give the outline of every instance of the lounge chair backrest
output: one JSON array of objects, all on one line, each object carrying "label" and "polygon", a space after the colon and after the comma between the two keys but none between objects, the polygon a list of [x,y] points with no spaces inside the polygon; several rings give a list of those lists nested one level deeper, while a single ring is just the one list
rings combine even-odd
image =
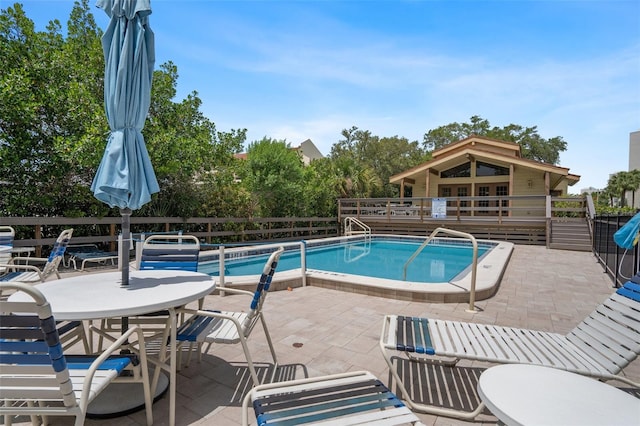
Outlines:
[{"label": "lounge chair backrest", "polygon": [[66,407],[76,406],[76,399],[74,394],[66,361],[50,305],[42,294],[36,287],[19,283],[4,283],[0,285],[3,290],[12,290],[27,293],[34,302],[12,302],[0,300],[0,313],[2,319],[0,323],[0,365],[4,375],[16,377],[12,379],[5,377],[2,381],[2,397],[12,399],[29,394],[32,400],[48,400],[53,399],[62,400]]},{"label": "lounge chair backrest", "polygon": [[[13,247],[15,232],[13,228],[9,226],[0,226],[0,246]],[[6,264],[11,260],[12,254],[10,250],[5,251],[0,251],[0,264]],[[4,268],[0,268],[1,272]]]},{"label": "lounge chair backrest", "polygon": [[281,247],[272,253],[265,264],[260,278],[255,290],[253,298],[250,305],[250,310],[242,326],[245,336],[248,337],[252,329],[255,325],[258,319],[267,294],[269,290],[279,259],[285,248]]},{"label": "lounge chair backrest", "polygon": [[73,233],[73,228],[67,229],[61,232],[56,241],[51,251],[47,261],[44,267],[41,275],[45,278],[52,274],[56,272],[58,268],[64,257],[65,252]]},{"label": "lounge chair backrest", "polygon": [[567,336],[568,340],[588,353],[612,374],[617,374],[640,355],[640,285],[630,281],[620,288],[571,331]]},{"label": "lounge chair backrest", "polygon": [[12,227],[8,226],[0,226],[0,246],[8,246],[13,247],[13,243],[15,236],[15,231]]},{"label": "lounge chair backrest", "polygon": [[198,268],[198,261],[200,249],[200,245],[199,241],[195,236],[189,235],[153,235],[144,240],[140,266],[140,270],[161,269],[191,271],[196,272]]}]

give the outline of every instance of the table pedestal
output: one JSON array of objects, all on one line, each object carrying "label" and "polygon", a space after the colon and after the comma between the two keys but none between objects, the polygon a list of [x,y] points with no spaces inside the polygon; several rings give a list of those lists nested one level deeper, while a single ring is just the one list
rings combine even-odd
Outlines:
[{"label": "table pedestal", "polygon": [[[87,418],[102,419],[124,416],[145,409],[143,387],[141,383],[112,383],[91,402],[88,407],[87,414]],[[169,384],[169,379],[163,371],[159,377],[158,384],[152,397],[154,402],[160,399],[167,392]],[[152,369],[149,373],[150,377],[154,374]]]}]

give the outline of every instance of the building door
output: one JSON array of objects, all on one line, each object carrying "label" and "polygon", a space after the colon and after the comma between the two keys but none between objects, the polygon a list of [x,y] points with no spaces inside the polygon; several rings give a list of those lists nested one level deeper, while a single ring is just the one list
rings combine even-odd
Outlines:
[{"label": "building door", "polygon": [[507,183],[496,183],[484,184],[476,184],[476,197],[487,197],[486,200],[479,199],[476,204],[477,208],[475,214],[478,216],[496,216],[500,214],[507,216],[509,211],[505,209],[510,201],[501,199],[497,197],[507,197],[509,193],[509,188]]},{"label": "building door", "polygon": [[471,192],[471,184],[458,184],[444,185],[440,184],[438,188],[438,196],[447,198],[447,206],[449,211],[456,210],[454,211],[460,210],[460,215],[466,216],[470,216],[470,201],[464,197],[469,197]]}]

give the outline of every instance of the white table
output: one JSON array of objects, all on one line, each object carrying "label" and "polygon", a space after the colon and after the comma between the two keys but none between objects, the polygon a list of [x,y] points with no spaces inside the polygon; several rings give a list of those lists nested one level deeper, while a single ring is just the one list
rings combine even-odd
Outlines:
[{"label": "white table", "polygon": [[640,424],[640,400],[629,394],[615,387],[588,377],[553,368],[529,365],[508,364],[489,368],[481,374],[478,385],[478,392],[482,400],[493,414],[507,425],[560,425],[564,426],[575,425],[615,425],[619,426]]},{"label": "white table", "polygon": [[[87,320],[134,316],[164,310],[169,311],[171,324],[170,333],[170,347],[169,386],[170,408],[169,425],[175,425],[176,374],[176,338],[177,320],[175,308],[197,300],[212,292],[215,288],[215,282],[212,277],[205,274],[185,271],[153,270],[149,271],[131,271],[129,286],[121,286],[121,272],[114,272],[95,274],[87,274],[38,284],[37,288],[42,292],[49,302],[56,320]],[[29,300],[23,293],[16,293],[9,298],[13,301]]]}]

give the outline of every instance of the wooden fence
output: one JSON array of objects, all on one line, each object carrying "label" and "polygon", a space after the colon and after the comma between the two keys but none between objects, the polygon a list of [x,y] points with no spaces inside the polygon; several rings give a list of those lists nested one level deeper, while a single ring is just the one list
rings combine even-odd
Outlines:
[{"label": "wooden fence", "polygon": [[[339,232],[339,226],[336,217],[269,218],[192,218],[148,217],[130,217],[132,234],[170,233],[177,232],[194,235],[206,244],[231,243],[240,243],[252,241],[287,241],[337,236]],[[89,217],[78,218],[56,217],[0,217],[0,225],[12,226],[16,231],[15,247],[23,247],[32,246],[36,247],[36,255],[41,256],[44,248],[52,246],[60,232],[67,227],[75,228],[71,244],[96,244],[113,251],[120,231],[121,217],[105,217],[101,218]]]}]

